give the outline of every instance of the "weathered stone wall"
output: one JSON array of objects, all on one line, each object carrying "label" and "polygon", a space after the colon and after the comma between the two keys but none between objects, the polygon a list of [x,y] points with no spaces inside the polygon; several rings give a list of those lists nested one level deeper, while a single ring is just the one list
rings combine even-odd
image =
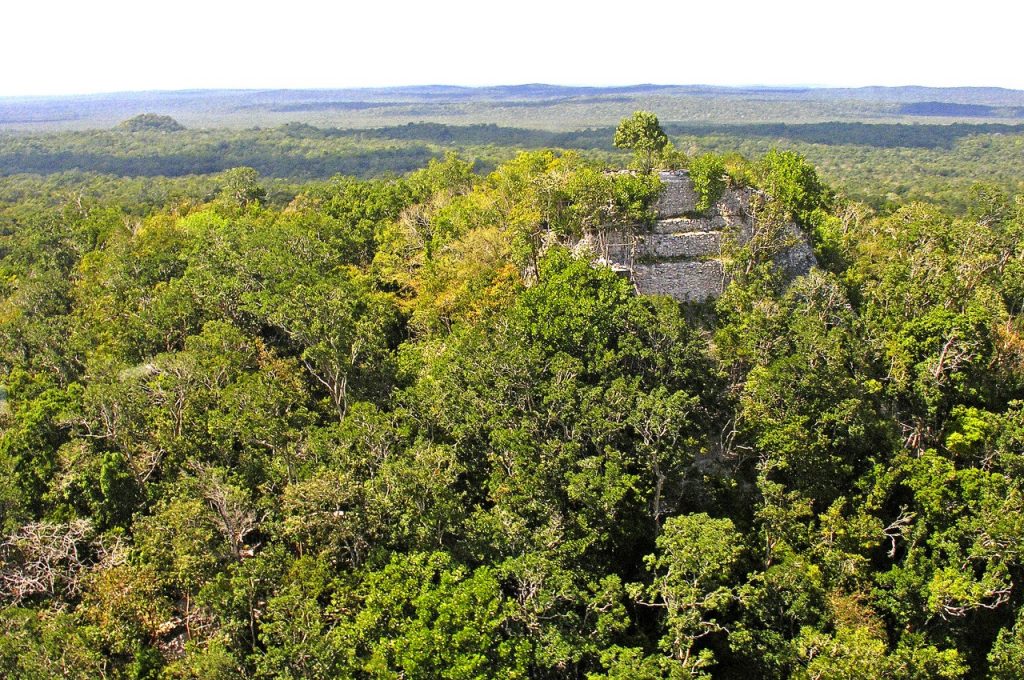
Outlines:
[{"label": "weathered stone wall", "polygon": [[659,173],[660,179],[667,187],[654,207],[659,219],[681,216],[695,211],[698,198],[687,171],[665,171]]},{"label": "weathered stone wall", "polygon": [[641,237],[643,245],[641,258],[654,259],[667,259],[684,257],[689,258],[698,258],[717,255],[721,252],[722,231],[686,231],[675,233],[662,234],[656,233],[646,234]]},{"label": "weathered stone wall", "polygon": [[[717,298],[724,289],[726,278],[721,259],[723,241],[726,233],[743,244],[751,238],[758,228],[750,207],[756,192],[748,188],[726,190],[716,205],[704,214],[696,215],[697,196],[687,171],[660,172],[660,178],[667,187],[655,207],[658,219],[649,231],[638,232],[632,235],[616,232],[588,236],[577,245],[577,249],[590,251],[597,259],[630,276],[640,293],[668,295],[680,301],[703,302]],[[791,278],[806,273],[815,263],[813,253],[802,232],[793,224],[787,226],[787,234],[794,244],[778,259],[778,263]]]},{"label": "weathered stone wall", "polygon": [[691,232],[713,232],[720,231],[728,225],[725,220],[721,215],[690,218],[679,217],[656,220],[650,233],[661,234],[671,234]]},{"label": "weathered stone wall", "polygon": [[704,261],[688,261],[660,262],[634,265],[631,277],[638,290],[646,294],[663,294],[685,302],[705,302],[716,298],[722,293],[725,283],[725,277],[722,264],[718,259]]}]

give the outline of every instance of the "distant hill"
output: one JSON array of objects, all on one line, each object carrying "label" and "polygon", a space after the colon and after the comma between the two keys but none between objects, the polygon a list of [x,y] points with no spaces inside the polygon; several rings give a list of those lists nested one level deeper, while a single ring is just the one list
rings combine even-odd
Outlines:
[{"label": "distant hill", "polygon": [[173,118],[169,116],[152,113],[145,113],[133,117],[122,122],[118,127],[129,132],[178,132],[186,129]]},{"label": "distant hill", "polygon": [[371,128],[421,122],[462,125],[495,123],[502,126],[564,131],[616,124],[619,119],[637,109],[657,110],[663,121],[681,123],[737,123],[910,122],[923,117],[941,117],[969,123],[980,118],[1010,121],[1024,116],[1024,91],[998,88],[966,88],[888,87],[836,88],[637,84],[617,87],[562,86],[542,83],[485,87],[438,85],[383,88],[300,90],[196,90],[119,93],[56,97],[0,98],[0,130],[33,130],[110,128],[142,111],[159,111],[189,128],[275,126],[296,121],[326,127]]}]

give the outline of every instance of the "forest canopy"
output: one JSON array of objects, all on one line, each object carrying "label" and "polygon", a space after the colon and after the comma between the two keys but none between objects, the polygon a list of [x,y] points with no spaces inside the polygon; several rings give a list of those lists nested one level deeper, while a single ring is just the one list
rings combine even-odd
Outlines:
[{"label": "forest canopy", "polygon": [[[169,132],[149,128],[147,114],[125,120],[112,129],[47,133],[0,133],[0,175],[155,177],[187,177],[222,172],[238,166],[252,167],[265,177],[292,182],[325,181],[338,173],[367,179],[410,173],[452,151],[476,163],[477,171],[485,175],[523,150],[556,149],[575,150],[594,160],[623,166],[630,149],[614,145],[615,128],[598,126],[559,131],[489,124],[418,122],[374,128],[340,128],[295,121],[264,128],[192,128]],[[832,121],[808,123],[658,123],[667,140],[665,148],[656,144],[646,162],[680,166],[671,160],[672,152],[694,158],[708,152],[724,156],[737,153],[754,160],[774,149],[793,151],[808,159],[832,188],[877,210],[892,211],[909,202],[926,201],[960,214],[967,210],[969,188],[977,182],[994,183],[1011,196],[1024,192],[1024,125],[1000,123],[907,124]]]},{"label": "forest canopy", "polygon": [[613,226],[643,229],[662,185],[654,174],[617,172],[590,156],[546,149],[521,151],[484,172],[452,153],[401,176],[274,183],[251,167],[184,179],[8,177],[0,194],[0,669],[11,678],[336,678],[341,677],[508,678],[1019,678],[1024,658],[1024,201],[999,184],[975,184],[956,213],[925,203],[900,204],[880,213],[838,195],[804,156],[787,149],[748,160],[736,154],[684,153],[656,136],[650,164],[690,167],[710,205],[725,187],[746,187],[764,199],[763,216],[795,221],[807,232],[821,265],[795,280],[780,275],[767,242],[729,252],[730,282],[719,300],[699,305],[637,294],[629,280],[570,249],[584,233]]}]

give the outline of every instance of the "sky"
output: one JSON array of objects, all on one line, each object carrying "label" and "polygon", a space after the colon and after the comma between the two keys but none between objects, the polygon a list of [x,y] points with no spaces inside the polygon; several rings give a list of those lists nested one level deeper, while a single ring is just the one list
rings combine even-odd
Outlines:
[{"label": "sky", "polygon": [[174,0],[167,2],[108,0],[7,0],[0,13],[0,96],[53,95],[124,91],[217,88],[330,88],[428,84],[483,85],[538,83],[573,85],[677,84],[862,86],[872,85],[991,86],[1024,89],[1024,59],[1021,54],[1024,6],[1014,0],[930,1],[731,0],[610,2],[565,0],[466,1],[312,0]]}]

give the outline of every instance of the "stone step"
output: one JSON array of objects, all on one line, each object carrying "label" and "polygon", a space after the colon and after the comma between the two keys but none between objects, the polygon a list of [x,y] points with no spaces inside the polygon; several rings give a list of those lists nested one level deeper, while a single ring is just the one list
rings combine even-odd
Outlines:
[{"label": "stone step", "polygon": [[654,208],[659,218],[666,218],[680,216],[694,211],[698,199],[688,174],[684,171],[667,171],[659,173],[659,177],[666,186],[664,191]]},{"label": "stone step", "polygon": [[653,233],[670,234],[688,232],[700,232],[719,231],[727,226],[726,221],[720,216],[702,218],[689,218],[681,217],[659,220],[655,222],[651,230]]},{"label": "stone step", "polygon": [[693,231],[668,234],[651,233],[643,235],[636,249],[636,256],[643,258],[670,258],[718,256],[721,251],[722,235],[721,231]]},{"label": "stone step", "polygon": [[638,291],[645,294],[658,294],[667,295],[679,301],[696,302],[703,302],[716,298],[721,294],[725,284],[724,270],[720,261],[715,260],[683,262],[665,262],[634,265],[632,272],[633,281]]}]

